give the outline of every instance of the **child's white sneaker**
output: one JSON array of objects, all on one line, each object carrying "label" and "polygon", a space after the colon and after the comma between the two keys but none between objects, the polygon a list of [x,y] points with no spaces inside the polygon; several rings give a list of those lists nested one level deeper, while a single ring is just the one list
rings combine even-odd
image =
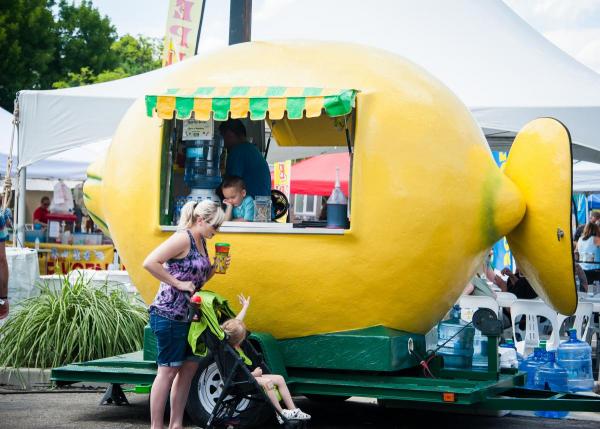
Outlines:
[{"label": "child's white sneaker", "polygon": [[305,413],[298,408],[296,408],[292,410],[285,409],[281,412],[287,419],[304,420],[310,420],[311,418],[310,414]]}]

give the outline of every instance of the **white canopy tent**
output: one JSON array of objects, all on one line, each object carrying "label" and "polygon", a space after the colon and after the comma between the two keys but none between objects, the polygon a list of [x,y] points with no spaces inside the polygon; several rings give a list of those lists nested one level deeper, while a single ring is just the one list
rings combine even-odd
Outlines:
[{"label": "white canopy tent", "polygon": [[[352,41],[385,49],[395,52],[421,65],[447,85],[465,102],[484,131],[493,148],[507,150],[516,131],[529,121],[541,116],[557,117],[569,128],[574,144],[574,155],[576,159],[600,162],[600,76],[554,46],[519,17],[500,0],[481,2],[466,0],[425,0],[418,2],[383,0],[367,7],[362,0],[347,0],[342,7],[334,0],[305,0],[274,7],[269,25],[253,28],[253,40],[284,39],[312,39]],[[164,74],[177,73],[177,65],[121,80],[83,87],[49,91],[21,91],[18,97],[20,108],[19,169],[68,149],[92,143],[109,141],[124,113],[134,100],[158,85]],[[357,68],[362,65],[357,57]]]},{"label": "white canopy tent", "polygon": [[574,144],[574,158],[600,163],[600,75],[578,62],[551,43],[524,21],[500,0],[479,1],[465,0],[446,1],[442,0],[383,0],[367,5],[362,0],[346,0],[342,6],[336,1],[304,0],[284,4],[271,14],[268,26],[253,28],[253,39],[262,40],[270,37],[336,40],[352,41],[385,49],[399,54],[422,66],[452,89],[470,109],[494,148],[506,148],[512,142],[512,138],[527,122],[538,117],[551,116],[561,120],[569,128]]},{"label": "white canopy tent", "polygon": [[575,162],[573,168],[573,192],[586,193],[600,193],[600,164],[598,164],[587,162]]},{"label": "white canopy tent", "polygon": [[[39,187],[41,180],[35,179],[59,179],[80,181],[85,179],[85,173],[88,166],[93,160],[102,155],[107,148],[109,144],[101,142],[88,145],[87,146],[74,148],[50,157],[41,161],[36,162],[29,166],[27,173],[28,179],[28,184],[27,189],[31,189]],[[10,151],[10,140],[12,135],[13,119],[13,115],[0,107],[0,175],[6,176],[7,160],[8,154]],[[15,142],[13,150],[13,169],[17,164],[17,145]]]}]

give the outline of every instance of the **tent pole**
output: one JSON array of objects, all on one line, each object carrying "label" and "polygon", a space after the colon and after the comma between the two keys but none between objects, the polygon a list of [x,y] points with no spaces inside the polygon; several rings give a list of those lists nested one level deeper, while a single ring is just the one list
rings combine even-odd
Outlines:
[{"label": "tent pole", "polygon": [[[265,161],[267,158],[269,149],[272,135],[273,134],[273,130],[275,125],[275,121],[272,121],[271,125],[271,129],[267,143],[264,155]],[[264,130],[264,127],[263,128]]]},{"label": "tent pole", "polygon": [[17,224],[14,233],[17,238],[17,247],[23,247],[25,242],[25,234],[26,212],[26,168],[21,168],[18,172],[18,187],[17,218]]},{"label": "tent pole", "polygon": [[347,115],[345,115],[344,118],[344,127],[346,140],[349,154],[352,155],[352,151],[350,133],[348,128],[347,119]]},{"label": "tent pole", "polygon": [[195,45],[194,54],[194,55],[198,55],[199,44],[201,33],[204,16],[205,7],[206,1],[202,1],[201,6],[201,11],[199,23],[198,27],[198,31]]},{"label": "tent pole", "polygon": [[230,0],[230,13],[229,36],[229,45],[247,42],[251,40],[252,8],[252,0]]}]

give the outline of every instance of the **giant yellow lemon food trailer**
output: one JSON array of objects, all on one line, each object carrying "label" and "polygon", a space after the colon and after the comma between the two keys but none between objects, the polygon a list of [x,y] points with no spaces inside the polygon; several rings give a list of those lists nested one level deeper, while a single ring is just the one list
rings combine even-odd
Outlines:
[{"label": "giant yellow lemon food trailer", "polygon": [[[231,300],[241,291],[253,297],[247,322],[270,364],[286,375],[294,393],[346,397],[352,395],[373,396],[383,400],[442,402],[500,409],[600,409],[596,401],[572,398],[563,402],[509,398],[509,391],[522,383],[522,374],[500,374],[495,356],[487,373],[438,371],[444,383],[420,376],[419,361],[407,346],[425,355],[424,334],[439,322],[459,296],[491,245],[505,235],[518,263],[538,294],[561,314],[572,314],[577,306],[571,239],[571,143],[568,131],[559,121],[547,117],[530,122],[517,136],[503,172],[496,166],[481,130],[461,101],[439,81],[411,62],[381,50],[343,43],[289,42],[251,42],[230,47],[204,58],[193,58],[172,68],[158,88],[149,89],[146,97],[136,101],[124,117],[105,158],[90,166],[84,200],[91,215],[109,233],[143,299],[150,304],[159,283],[142,269],[142,261],[149,252],[172,233],[178,198],[190,194],[198,198],[212,198],[211,189],[190,189],[189,182],[176,167],[178,153],[188,145],[185,135],[205,135],[207,149],[200,155],[217,167],[220,144],[217,122],[239,117],[246,122],[250,137],[260,145],[266,119],[279,146],[346,146],[352,161],[348,229],[296,228],[290,223],[224,223],[215,240],[231,243],[232,263],[227,274],[213,279],[207,287]],[[191,403],[209,413],[217,394],[205,386],[219,386],[217,369],[208,361],[201,367],[190,396]],[[152,350],[145,350],[136,363],[149,372],[138,377],[126,370],[99,377],[112,384],[152,382]],[[54,371],[56,381],[87,379],[85,365],[73,365]]]}]

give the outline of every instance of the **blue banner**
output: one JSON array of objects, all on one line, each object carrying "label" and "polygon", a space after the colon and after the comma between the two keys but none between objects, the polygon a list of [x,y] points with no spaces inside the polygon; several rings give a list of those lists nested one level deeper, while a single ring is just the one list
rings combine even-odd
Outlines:
[{"label": "blue banner", "polygon": [[584,194],[574,194],[573,198],[576,212],[576,217],[578,225],[586,223],[586,215],[588,210],[587,206],[587,202],[586,198]]},{"label": "blue banner", "polygon": [[[492,246],[493,251],[492,266],[493,269],[501,270],[505,267],[509,267],[514,272],[514,267],[512,254],[510,251],[506,238],[504,237]],[[493,151],[492,153],[497,165],[501,168],[506,161],[508,156],[508,152],[503,152]]]}]

